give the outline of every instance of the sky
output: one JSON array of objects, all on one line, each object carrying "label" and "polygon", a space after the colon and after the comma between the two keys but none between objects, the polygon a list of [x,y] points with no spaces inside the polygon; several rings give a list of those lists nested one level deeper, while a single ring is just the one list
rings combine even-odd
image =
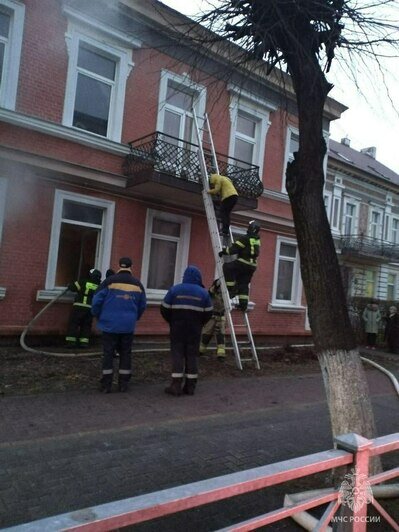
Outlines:
[{"label": "sky", "polygon": [[[340,141],[344,136],[350,139],[352,148],[359,151],[363,148],[376,147],[376,156],[377,160],[399,174],[399,58],[389,60],[387,67],[389,71],[386,76],[386,82],[389,92],[389,96],[382,80],[377,72],[373,72],[371,67],[367,74],[358,73],[358,83],[361,87],[361,91],[356,88],[355,83],[346,76],[335,61],[331,74],[326,77],[335,86],[329,95],[348,107],[349,109],[343,113],[341,118],[331,123],[330,130],[332,140]],[[188,16],[194,15],[200,11],[209,9],[208,0],[160,0],[165,4]],[[396,111],[394,106],[396,102]]]}]

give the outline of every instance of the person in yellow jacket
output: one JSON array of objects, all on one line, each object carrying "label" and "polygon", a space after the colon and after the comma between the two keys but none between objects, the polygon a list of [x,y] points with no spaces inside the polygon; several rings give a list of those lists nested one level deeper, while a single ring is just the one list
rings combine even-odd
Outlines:
[{"label": "person in yellow jacket", "polygon": [[222,235],[227,236],[229,235],[230,223],[230,216],[238,198],[238,194],[236,189],[230,178],[217,174],[211,174],[209,182],[211,187],[208,191],[209,194],[214,195],[220,195],[221,202],[220,213],[222,227],[221,228]]}]

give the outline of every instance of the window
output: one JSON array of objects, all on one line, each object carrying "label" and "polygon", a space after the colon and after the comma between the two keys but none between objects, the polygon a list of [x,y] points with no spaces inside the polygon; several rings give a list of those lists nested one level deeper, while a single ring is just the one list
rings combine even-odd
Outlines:
[{"label": "window", "polygon": [[0,107],[7,108],[13,110],[15,109],[22,42],[25,6],[21,2],[14,0],[0,0]]},{"label": "window", "polygon": [[50,246],[49,261],[46,285],[46,289],[63,288],[73,280],[86,275],[91,268],[97,268],[104,272],[109,268],[114,210],[113,202],[67,192],[56,191],[54,207]]},{"label": "window", "polygon": [[285,157],[284,164],[282,180],[282,189],[281,189],[283,193],[287,193],[286,186],[286,171],[288,163],[294,160],[294,153],[298,151],[299,147],[299,130],[292,127],[288,127],[287,132],[285,153]]},{"label": "window", "polygon": [[181,281],[185,269],[187,265],[190,234],[191,220],[186,217],[162,212],[149,209],[147,215],[142,271],[142,281],[149,297],[159,300],[164,296],[165,292],[174,284]]},{"label": "window", "polygon": [[278,238],[277,245],[274,283],[273,294],[273,304],[285,306],[298,306],[300,303],[301,290],[300,273],[300,267],[299,256],[296,241],[288,240]]},{"label": "window", "polygon": [[67,38],[69,55],[69,63],[63,121],[64,125],[74,127],[119,142],[121,138],[122,122],[124,106],[126,81],[131,65],[131,52],[123,48],[97,41],[70,28]]},{"label": "window", "polygon": [[347,200],[344,203],[342,231],[344,235],[355,235],[357,230],[357,203]]},{"label": "window", "polygon": [[[186,167],[191,167],[193,163],[191,151],[196,147],[192,144],[198,144],[194,130],[193,109],[200,118],[204,115],[206,94],[205,88],[193,82],[187,77],[177,75],[167,71],[162,71],[161,76],[157,130],[165,133],[164,141],[175,147],[168,150],[168,160],[163,159],[162,164],[166,168],[172,168],[172,173],[194,175],[192,168],[185,173]],[[194,163],[197,163],[197,156]]]},{"label": "window", "polygon": [[231,121],[231,128],[229,152],[229,156],[238,160],[233,163],[243,168],[247,168],[251,165],[259,166],[259,174],[261,177],[262,173],[267,130],[269,123],[269,114],[270,108],[266,102],[255,99],[251,101],[250,96],[244,98],[238,94],[233,94],[231,101],[230,111]]},{"label": "window", "polygon": [[375,296],[376,276],[376,272],[373,270],[366,270],[365,273],[365,291],[364,296],[369,298],[373,298]]},{"label": "window", "polygon": [[396,275],[391,273],[388,273],[387,280],[387,299],[388,301],[392,301],[396,299]]},{"label": "window", "polygon": [[375,210],[371,210],[370,218],[369,235],[371,237],[375,239],[381,239],[382,235],[382,223],[383,217],[382,212]]},{"label": "window", "polygon": [[391,232],[391,242],[395,244],[398,244],[399,242],[399,219],[395,218],[392,219]]},{"label": "window", "polygon": [[327,217],[330,222],[331,218],[331,194],[332,193],[324,191],[324,203]]}]

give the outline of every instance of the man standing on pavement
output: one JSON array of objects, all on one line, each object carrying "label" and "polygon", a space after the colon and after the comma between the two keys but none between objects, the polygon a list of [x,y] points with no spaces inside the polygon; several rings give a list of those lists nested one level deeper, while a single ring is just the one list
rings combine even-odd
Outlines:
[{"label": "man standing on pavement", "polygon": [[113,373],[113,362],[115,353],[119,352],[119,374],[118,379],[119,391],[126,392],[131,378],[131,350],[136,321],[138,321],[146,308],[146,296],[144,288],[140,281],[134,277],[131,272],[132,261],[127,256],[119,260],[120,268],[116,274],[108,276],[99,288],[93,299],[92,306],[92,313],[97,319],[97,326],[102,331],[103,351],[104,351],[102,369],[101,390],[105,393],[110,393],[112,389]]},{"label": "man standing on pavement", "polygon": [[[199,347],[202,327],[212,316],[212,303],[208,292],[203,286],[201,272],[196,266],[188,266],[185,270],[182,283],[172,286],[167,293],[161,305],[160,310],[163,317],[170,325],[170,337],[172,364],[172,382],[164,391],[170,395],[179,396],[183,393],[190,395],[194,395],[198,374],[197,358],[199,353]],[[185,383],[182,389],[184,375]]]}]

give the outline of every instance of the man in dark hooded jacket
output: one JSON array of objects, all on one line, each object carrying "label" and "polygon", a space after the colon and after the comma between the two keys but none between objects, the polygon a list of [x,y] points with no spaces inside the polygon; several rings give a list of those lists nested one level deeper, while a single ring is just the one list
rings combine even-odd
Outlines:
[{"label": "man in dark hooded jacket", "polygon": [[[196,266],[188,266],[185,270],[182,283],[175,285],[169,289],[160,307],[162,316],[170,324],[170,335],[172,366],[172,383],[165,389],[166,393],[179,397],[183,393],[190,395],[194,395],[198,374],[197,360],[201,335],[202,327],[212,316],[212,303],[208,291],[203,287],[201,273]],[[182,389],[184,375],[185,383]]]}]

